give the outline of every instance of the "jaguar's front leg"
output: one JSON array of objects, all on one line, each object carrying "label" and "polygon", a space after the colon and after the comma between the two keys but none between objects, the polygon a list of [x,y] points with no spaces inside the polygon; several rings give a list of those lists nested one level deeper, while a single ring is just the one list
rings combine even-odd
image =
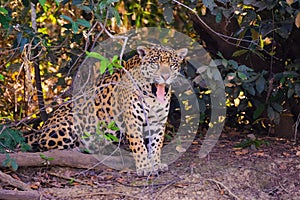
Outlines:
[{"label": "jaguar's front leg", "polygon": [[143,128],[143,119],[141,118],[137,118],[132,109],[128,109],[124,114],[123,118],[124,118],[125,125],[126,129],[126,138],[127,138],[129,142],[129,146],[133,154],[133,156],[135,160],[136,169],[139,176],[143,176],[147,175],[152,172],[152,169],[149,162],[147,149],[144,143],[144,140],[142,132]]},{"label": "jaguar's front leg", "polygon": [[149,141],[147,146],[148,152],[148,158],[151,166],[154,170],[155,171],[164,171],[168,170],[168,168],[167,164],[163,164],[161,161],[161,151],[163,146],[164,134],[164,129],[165,131],[164,125],[158,125],[155,127],[155,130],[156,134],[153,134],[149,135],[148,133],[148,137],[147,137]]}]

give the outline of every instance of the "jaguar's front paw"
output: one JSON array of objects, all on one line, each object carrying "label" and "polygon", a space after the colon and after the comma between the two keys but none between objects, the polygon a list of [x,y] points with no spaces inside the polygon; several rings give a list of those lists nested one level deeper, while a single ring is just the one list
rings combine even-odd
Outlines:
[{"label": "jaguar's front paw", "polygon": [[155,174],[162,171],[163,172],[168,170],[168,165],[166,164],[161,163],[159,164],[151,165],[151,163],[148,167],[142,168],[138,168],[137,171],[137,175],[140,176],[146,176],[150,175]]}]

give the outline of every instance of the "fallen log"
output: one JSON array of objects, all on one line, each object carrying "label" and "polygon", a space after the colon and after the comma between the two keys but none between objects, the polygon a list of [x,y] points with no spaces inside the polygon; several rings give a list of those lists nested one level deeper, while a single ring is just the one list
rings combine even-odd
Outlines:
[{"label": "fallen log", "polygon": [[37,191],[31,190],[27,191],[9,190],[2,190],[4,189],[0,190],[0,199],[11,200],[21,200],[19,199],[26,200],[37,200],[41,199],[42,195]]},{"label": "fallen log", "polygon": [[[108,168],[102,164],[96,157],[91,154],[85,154],[77,151],[63,150],[51,150],[53,151],[42,152],[38,152],[32,153],[26,152],[10,153],[9,156],[10,158],[15,160],[19,167],[33,167],[54,166],[71,167],[75,168],[88,169],[103,170]],[[110,157],[110,162],[119,163],[120,157]],[[7,159],[5,154],[0,154],[0,163]],[[0,168],[7,168],[4,166],[0,165]],[[52,157],[54,159],[48,159]],[[125,162],[127,160],[123,158]],[[121,168],[121,166],[117,166]]]}]

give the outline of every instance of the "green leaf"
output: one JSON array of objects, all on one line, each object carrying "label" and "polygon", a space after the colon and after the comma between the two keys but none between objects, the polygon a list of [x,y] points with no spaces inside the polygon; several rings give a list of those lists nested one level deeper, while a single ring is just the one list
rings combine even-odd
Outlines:
[{"label": "green leaf", "polygon": [[46,160],[47,158],[47,156],[41,153],[40,156],[42,159]]},{"label": "green leaf", "polygon": [[45,155],[41,153],[40,156],[43,160],[50,161],[54,160],[54,158],[50,157],[48,157]]},{"label": "green leaf", "polygon": [[247,80],[247,75],[245,73],[241,72],[237,72],[239,78],[243,80]]},{"label": "green leaf", "polygon": [[255,95],[255,90],[252,84],[246,83],[247,84],[242,84],[243,88],[250,94],[253,96]]},{"label": "green leaf", "polygon": [[106,60],[101,60],[100,63],[100,74],[104,74],[107,69],[107,68],[109,64],[110,63]]},{"label": "green leaf", "polygon": [[202,0],[203,4],[211,11],[216,7],[217,7],[217,6],[214,1],[215,0]]},{"label": "green leaf", "polygon": [[4,77],[1,73],[0,76],[0,81],[4,81]]},{"label": "green leaf", "polygon": [[158,2],[162,4],[168,3],[172,0],[158,0]]},{"label": "green leaf", "polygon": [[90,23],[86,20],[82,19],[77,19],[76,22],[78,24],[85,27],[90,28],[91,27]]},{"label": "green leaf", "polygon": [[4,16],[1,12],[0,15],[0,24],[2,24],[3,28],[8,29],[9,27],[9,23],[11,20],[11,18],[9,16],[5,15]]},{"label": "green leaf", "polygon": [[18,165],[15,160],[16,159],[11,159],[11,166],[14,171],[16,171],[18,169]]},{"label": "green leaf", "polygon": [[254,70],[250,68],[245,65],[240,65],[238,68],[239,71],[252,71]]},{"label": "green leaf", "polygon": [[68,16],[64,15],[60,15],[61,18],[72,23],[73,22],[75,21],[71,20],[73,19]]},{"label": "green leaf", "polygon": [[299,97],[300,95],[300,83],[295,83],[295,87],[294,88],[295,92]]},{"label": "green leaf", "polygon": [[116,131],[120,130],[117,125],[116,125],[114,121],[112,121],[108,124],[107,128],[110,130]]},{"label": "green leaf", "polygon": [[269,105],[267,108],[267,114],[269,119],[274,120],[275,118],[275,112],[271,106]]},{"label": "green leaf", "polygon": [[118,137],[115,136],[111,134],[106,134],[105,137],[107,140],[117,142],[119,141]]},{"label": "green leaf", "polygon": [[164,8],[164,13],[163,11],[164,18],[166,21],[166,22],[170,24],[173,20],[173,16],[174,18],[173,14],[173,10],[171,6],[169,5],[165,7]]},{"label": "green leaf", "polygon": [[120,26],[121,24],[121,18],[118,12],[114,7],[110,7],[110,9],[109,9],[111,13],[112,13],[116,20],[117,25]]},{"label": "green leaf", "polygon": [[5,8],[1,7],[0,8],[0,12],[6,15],[8,14],[8,12]]},{"label": "green leaf", "polygon": [[80,5],[76,5],[78,8],[88,13],[92,12],[92,9],[88,6]]},{"label": "green leaf", "polygon": [[118,56],[116,55],[114,55],[112,59],[112,63],[118,62]]},{"label": "green leaf", "polygon": [[[287,97],[290,98],[292,97],[295,92],[296,91],[292,88],[289,88],[288,90]],[[299,94],[300,94],[300,93],[299,92]]]},{"label": "green leaf", "polygon": [[272,102],[271,105],[274,109],[276,111],[280,113],[283,111],[283,107],[279,104],[276,102]]},{"label": "green leaf", "polygon": [[46,0],[38,0],[42,7],[44,7],[44,6],[46,2]]},{"label": "green leaf", "polygon": [[28,0],[22,0],[22,4],[26,7],[29,7],[30,5],[30,1]]},{"label": "green leaf", "polygon": [[234,67],[234,69],[237,69],[238,67],[238,63],[236,61],[232,60],[228,60],[228,64]]},{"label": "green leaf", "polygon": [[119,0],[107,0],[107,4],[110,5],[110,4],[119,2]]},{"label": "green leaf", "polygon": [[86,52],[87,56],[88,57],[95,58],[102,61],[102,60],[106,60],[109,61],[109,60],[100,54],[96,52]]},{"label": "green leaf", "polygon": [[218,12],[216,15],[215,19],[216,23],[220,23],[222,20],[222,12]]},{"label": "green leaf", "polygon": [[77,22],[73,22],[71,23],[72,25],[72,29],[74,33],[77,33],[79,29],[78,26]]},{"label": "green leaf", "polygon": [[242,50],[238,50],[233,53],[232,56],[233,57],[237,57],[242,55],[248,52],[250,50],[243,49]]},{"label": "green leaf", "polygon": [[72,5],[78,5],[83,3],[83,0],[72,0]]},{"label": "green leaf", "polygon": [[265,104],[261,103],[260,103],[256,109],[253,114],[253,118],[256,119],[262,114],[265,109]]},{"label": "green leaf", "polygon": [[263,76],[261,76],[255,81],[256,87],[256,89],[260,95],[263,91],[264,91],[265,87],[266,80],[265,79]]}]

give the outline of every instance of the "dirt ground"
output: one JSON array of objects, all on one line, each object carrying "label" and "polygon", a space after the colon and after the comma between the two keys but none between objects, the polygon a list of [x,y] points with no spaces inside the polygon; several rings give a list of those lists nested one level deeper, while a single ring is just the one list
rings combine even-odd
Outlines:
[{"label": "dirt ground", "polygon": [[[190,200],[195,199],[275,199],[287,199],[300,200],[300,145],[295,145],[289,141],[265,137],[260,139],[267,142],[257,148],[235,148],[236,144],[242,142],[240,137],[233,137],[227,134],[222,136],[217,144],[209,154],[204,158],[200,159],[198,155],[201,139],[196,139],[188,150],[175,162],[170,165],[168,171],[160,174],[159,176],[143,177],[137,177],[135,172],[126,170],[119,172],[108,168],[100,171],[90,170],[82,174],[83,170],[79,169],[55,167],[35,168],[21,168],[15,173],[10,173],[11,177],[16,177],[29,185],[40,193],[42,199],[70,199],[74,200],[81,199],[150,199],[167,200],[186,199]],[[14,189],[2,183],[0,185],[2,189]]]}]

